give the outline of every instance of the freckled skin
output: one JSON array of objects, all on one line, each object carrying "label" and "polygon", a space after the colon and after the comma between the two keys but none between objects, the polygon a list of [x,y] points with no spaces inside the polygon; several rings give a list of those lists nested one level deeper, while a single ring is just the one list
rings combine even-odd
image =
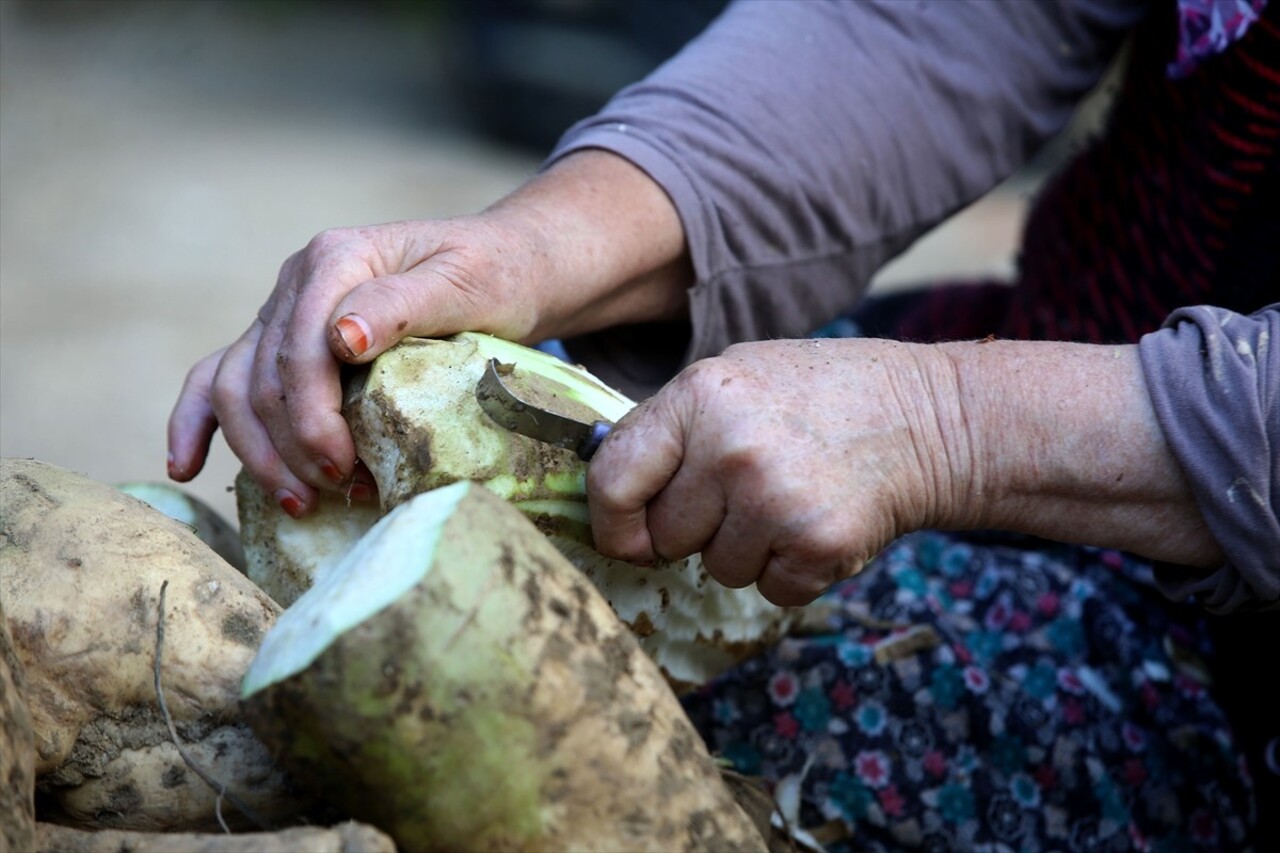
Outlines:
[{"label": "freckled skin", "polygon": [[705,567],[719,582],[735,587],[756,583],[763,596],[778,604],[804,605],[897,537],[922,528],[1013,530],[1068,542],[1122,548],[1155,559],[1210,568],[1223,558],[1157,425],[1138,362],[1136,348],[1041,342],[979,341],[927,346],[869,339],[762,342],[731,347],[719,357],[695,363],[619,423],[593,460],[588,477],[588,494],[597,547],[604,554],[639,563],[701,551]]},{"label": "freckled skin", "polygon": [[[874,353],[852,355],[833,342],[789,341],[729,348],[722,357],[697,363],[617,426],[592,463],[588,480],[593,529],[603,553],[635,561],[681,557],[701,550],[705,568],[720,582],[735,588],[757,583],[762,594],[779,605],[806,604],[832,583],[851,574],[896,534],[900,515],[924,518],[926,507],[911,502],[924,491],[912,434],[936,433],[938,427],[898,400],[913,394],[924,397],[925,387],[905,370],[898,376],[875,354],[907,349],[885,341]],[[813,369],[823,372],[821,383],[810,378]],[[888,395],[898,384],[908,387]]]}]

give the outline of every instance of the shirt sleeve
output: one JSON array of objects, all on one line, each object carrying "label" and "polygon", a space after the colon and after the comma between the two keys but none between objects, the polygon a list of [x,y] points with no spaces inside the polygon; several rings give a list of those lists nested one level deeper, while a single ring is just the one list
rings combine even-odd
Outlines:
[{"label": "shirt sleeve", "polygon": [[[629,159],[656,180],[673,200],[686,233],[696,278],[690,296],[690,328],[658,335],[661,345],[684,347],[667,365],[680,366],[738,341],[805,335],[856,303],[874,272],[928,229],[995,186],[1066,122],[1081,97],[1100,79],[1124,35],[1144,14],[1147,0],[1039,0],[1030,3],[983,0],[888,0],[884,2],[840,2],[836,0],[738,0],[686,48],[644,80],[621,91],[598,114],[569,129],[547,163],[579,149],[601,147]],[[632,338],[607,333],[569,342],[570,352],[650,358],[653,348],[637,353]],[[601,377],[627,387],[626,377],[603,372]]]},{"label": "shirt sleeve", "polygon": [[1177,310],[1159,331],[1144,336],[1138,345],[1142,367],[1159,424],[1174,455],[1189,480],[1205,520],[1227,558],[1227,563],[1213,572],[1162,564],[1156,567],[1156,583],[1164,593],[1175,600],[1195,599],[1212,612],[1280,608],[1280,302],[1247,316],[1205,305]]}]

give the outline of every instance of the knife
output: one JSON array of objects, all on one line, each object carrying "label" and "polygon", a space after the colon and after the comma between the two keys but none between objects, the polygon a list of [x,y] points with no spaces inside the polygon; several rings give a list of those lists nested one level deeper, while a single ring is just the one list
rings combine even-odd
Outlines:
[{"label": "knife", "polygon": [[479,405],[492,420],[509,431],[558,447],[574,451],[582,461],[589,461],[613,426],[607,421],[584,422],[537,407],[521,399],[503,383],[502,376],[512,374],[515,364],[504,364],[491,357],[474,391]]}]

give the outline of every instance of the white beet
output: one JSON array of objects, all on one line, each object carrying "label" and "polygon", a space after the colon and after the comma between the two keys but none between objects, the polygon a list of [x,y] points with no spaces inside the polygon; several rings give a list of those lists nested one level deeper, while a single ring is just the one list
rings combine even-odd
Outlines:
[{"label": "white beet", "polygon": [[160,833],[108,830],[90,832],[44,823],[37,825],[34,844],[26,849],[38,853],[396,853],[394,844],[389,837],[372,827],[349,822],[331,827],[296,827],[270,832],[253,832],[230,834]]},{"label": "white beet", "polygon": [[736,802],[664,677],[597,591],[522,514],[486,489],[465,481],[414,497],[387,515],[337,564],[327,568],[270,630],[244,681],[246,712],[259,733],[294,771],[294,777],[314,785],[343,810],[388,832],[402,850],[764,850],[764,838]]},{"label": "white beet", "polygon": [[209,505],[184,489],[171,483],[151,481],[131,481],[115,484],[116,488],[141,500],[159,511],[191,528],[197,536],[232,566],[243,572],[244,566],[244,555],[238,531],[224,519]]},{"label": "white beet", "polygon": [[804,610],[779,608],[766,601],[755,588],[729,589],[710,579],[698,556],[644,568],[605,558],[593,549],[585,495],[585,464],[573,453],[509,432],[493,422],[478,405],[474,390],[491,356],[516,368],[503,379],[523,400],[585,420],[621,418],[635,404],[582,369],[564,363],[544,353],[481,334],[467,333],[446,340],[406,339],[348,382],[345,409],[359,455],[377,480],[382,506],[375,509],[328,494],[314,513],[299,521],[287,517],[243,473],[237,482],[240,521],[251,578],[286,605],[309,586],[318,570],[339,560],[381,514],[418,495],[458,481],[477,481],[518,508],[601,590],[618,615],[640,639],[642,646],[678,690],[698,686],[781,637],[804,619]]},{"label": "white beet", "polygon": [[[29,710],[35,734],[38,786],[54,820],[80,826],[154,830],[216,828],[216,795],[179,758],[157,706],[153,669],[160,590],[167,580],[166,641],[162,670],[169,708],[184,740],[210,773],[258,811],[274,819],[293,815],[300,807],[266,750],[240,717],[237,687],[260,641],[279,613],[280,607],[198,539],[190,529],[131,496],[58,467],[31,460],[5,459],[0,460],[0,592],[16,652],[26,671]],[[243,826],[244,820],[227,804],[227,820]]]},{"label": "white beet", "polygon": [[20,853],[34,847],[35,738],[26,702],[25,672],[13,646],[4,613],[4,600],[0,597],[0,853]]}]

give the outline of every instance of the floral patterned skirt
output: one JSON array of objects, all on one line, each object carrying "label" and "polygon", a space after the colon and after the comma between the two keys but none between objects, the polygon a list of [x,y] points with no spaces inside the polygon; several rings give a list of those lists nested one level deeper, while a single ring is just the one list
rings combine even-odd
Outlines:
[{"label": "floral patterned skirt", "polygon": [[1068,546],[1010,534],[921,532],[896,541],[859,575],[837,586],[813,606],[830,609],[830,631],[787,639],[685,699],[686,709],[712,749],[742,773],[766,779],[787,821],[830,850],[1088,850],[1243,849],[1254,819],[1251,784],[1222,711],[1208,687],[1208,629],[1199,613],[1171,604],[1149,586],[1150,565],[1120,552]]}]

